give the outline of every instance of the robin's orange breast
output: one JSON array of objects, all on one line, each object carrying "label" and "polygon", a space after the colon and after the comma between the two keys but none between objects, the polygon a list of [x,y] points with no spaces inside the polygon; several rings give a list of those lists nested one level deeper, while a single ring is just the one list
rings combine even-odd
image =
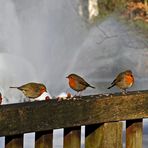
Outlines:
[{"label": "robin's orange breast", "polygon": [[134,82],[134,78],[132,76],[128,75],[126,75],[125,78],[125,83],[128,85],[132,85]]},{"label": "robin's orange breast", "polygon": [[75,80],[71,78],[69,80],[69,84],[72,89],[77,89],[77,85]]}]

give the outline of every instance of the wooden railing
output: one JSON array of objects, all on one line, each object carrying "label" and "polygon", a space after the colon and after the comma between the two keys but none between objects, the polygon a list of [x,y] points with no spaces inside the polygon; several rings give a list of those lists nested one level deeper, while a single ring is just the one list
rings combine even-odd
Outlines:
[{"label": "wooden railing", "polygon": [[85,96],[78,100],[66,100],[58,102],[55,100],[34,102],[20,103],[21,104],[1,105],[0,108],[0,136],[5,136],[5,148],[23,148],[23,133],[35,132],[35,148],[53,148],[53,129],[64,128],[64,148],[80,148],[81,144],[81,126],[85,124],[85,148],[123,148],[122,134],[123,135],[122,121],[126,121],[126,148],[142,148],[143,122],[143,118],[148,118],[148,91],[139,91],[135,92],[131,92],[126,95],[119,94]]}]

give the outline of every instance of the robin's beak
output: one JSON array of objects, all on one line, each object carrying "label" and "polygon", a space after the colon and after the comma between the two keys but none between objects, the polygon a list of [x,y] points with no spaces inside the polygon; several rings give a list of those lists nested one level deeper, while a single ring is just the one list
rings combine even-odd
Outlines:
[{"label": "robin's beak", "polygon": [[68,77],[69,76],[65,77],[68,78]]}]

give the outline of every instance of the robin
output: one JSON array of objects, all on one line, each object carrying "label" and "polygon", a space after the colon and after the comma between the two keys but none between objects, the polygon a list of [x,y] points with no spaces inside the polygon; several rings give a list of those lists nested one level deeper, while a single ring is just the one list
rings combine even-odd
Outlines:
[{"label": "robin", "polygon": [[111,86],[107,88],[109,89],[115,86],[122,90],[122,93],[126,94],[124,93],[126,93],[126,89],[132,87],[132,86],[134,83],[134,77],[131,70],[127,70],[123,72],[122,72],[119,74],[117,76],[111,84]]},{"label": "robin", "polygon": [[12,88],[16,88],[23,92],[25,96],[31,99],[34,99],[40,96],[45,92],[47,92],[46,89],[45,85],[40,83],[30,82],[32,83],[28,83],[18,87],[9,87]]},{"label": "robin", "polygon": [[78,92],[78,93],[84,90],[88,87],[94,88],[96,87],[94,87],[89,84],[81,77],[75,74],[71,74],[66,77],[67,78],[69,79],[69,86],[74,90]]}]

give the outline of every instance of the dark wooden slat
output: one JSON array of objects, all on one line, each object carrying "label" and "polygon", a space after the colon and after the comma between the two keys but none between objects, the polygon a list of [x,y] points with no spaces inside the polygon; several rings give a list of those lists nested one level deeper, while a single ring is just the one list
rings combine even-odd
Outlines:
[{"label": "dark wooden slat", "polygon": [[85,148],[122,148],[122,122],[112,122],[110,123],[98,124],[94,125],[90,125],[86,126],[85,135]]},{"label": "dark wooden slat", "polygon": [[103,136],[102,138],[101,134],[103,130],[103,128],[100,128],[104,125],[100,124],[96,124],[92,125],[89,125],[85,126],[85,148],[96,148],[94,147],[98,148],[100,144],[100,141],[101,143]]},{"label": "dark wooden slat", "polygon": [[35,135],[35,148],[52,148],[53,146],[53,130],[49,130],[51,131],[36,132]]},{"label": "dark wooden slat", "polygon": [[80,148],[81,146],[81,127],[74,127],[72,128],[65,128],[64,131],[64,148]]},{"label": "dark wooden slat", "polygon": [[6,136],[5,139],[5,148],[23,148],[23,135],[16,135],[12,136]]},{"label": "dark wooden slat", "polygon": [[148,117],[148,91],[142,91],[140,92],[130,92],[126,95],[119,94],[109,95],[105,95],[87,96],[83,97],[79,100],[69,100],[58,102],[55,100],[47,101],[31,102],[9,105],[0,105],[0,136],[9,135],[14,135],[24,133],[42,131],[60,128],[66,128],[74,126],[88,125],[92,124],[108,122],[112,121],[116,121],[134,119]]},{"label": "dark wooden slat", "polygon": [[142,121],[144,120],[140,119],[136,119],[138,120],[130,120],[126,121],[126,148],[142,148],[142,143],[143,127],[143,123]]}]

